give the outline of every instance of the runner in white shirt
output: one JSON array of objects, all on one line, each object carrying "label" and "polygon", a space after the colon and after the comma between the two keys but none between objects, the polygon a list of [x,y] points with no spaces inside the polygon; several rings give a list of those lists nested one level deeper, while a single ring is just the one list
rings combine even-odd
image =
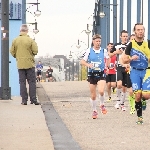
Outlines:
[{"label": "runner in white shirt", "polygon": [[[104,69],[106,68],[105,64],[104,59],[106,59],[106,65],[109,66],[109,57],[106,49],[100,47],[101,43],[101,36],[97,34],[93,36],[93,47],[89,49],[85,52],[82,60],[81,61],[81,65],[88,67],[88,77],[87,81],[89,82],[89,86],[91,95],[90,101],[92,106],[93,111],[92,116],[93,119],[96,119],[98,115],[96,105],[97,107],[96,96],[96,87],[98,87],[98,91],[100,100],[100,108],[102,113],[105,114],[107,113],[107,111],[104,105],[104,91],[106,83],[105,79],[106,77],[106,73],[105,75]],[[107,69],[108,71],[108,68]]]},{"label": "runner in white shirt", "polygon": [[117,79],[116,77],[117,81],[117,102],[115,106],[116,110],[117,109],[121,108],[122,111],[125,111],[126,110],[124,104],[126,96],[127,82],[127,73],[125,69],[126,68],[121,65],[119,60],[122,55],[123,51],[125,50],[128,39],[128,32],[124,30],[122,32],[121,30],[120,36],[121,42],[114,44],[114,46],[112,50],[111,50],[109,54],[110,54],[110,58],[111,57],[115,55],[117,55],[117,75],[116,73]]},{"label": "runner in white shirt", "polygon": [[[125,54],[125,50],[122,55],[122,56],[119,61],[120,61],[121,65],[126,68],[127,72],[127,86],[129,94],[128,100],[129,99],[130,110],[130,114],[135,114],[135,94],[133,92],[132,85],[130,77],[130,71],[131,67],[130,69],[130,63],[126,64],[122,63],[124,62],[123,59],[123,58]],[[130,35],[129,42],[128,41],[127,45],[135,38],[135,34],[131,34],[133,35]]]}]

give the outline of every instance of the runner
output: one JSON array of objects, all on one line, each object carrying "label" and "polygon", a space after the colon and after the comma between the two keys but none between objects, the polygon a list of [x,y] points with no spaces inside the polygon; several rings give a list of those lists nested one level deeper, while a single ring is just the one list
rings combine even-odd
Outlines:
[{"label": "runner", "polygon": [[[111,57],[110,60],[109,72],[108,73],[106,76],[107,90],[109,99],[107,100],[111,101],[111,88],[114,90],[116,87],[116,55],[115,55]],[[111,48],[112,50],[113,44],[113,43],[108,43],[107,45],[107,49],[109,55]]]},{"label": "runner", "polygon": [[[129,98],[128,96],[130,108],[130,114],[135,114],[135,96],[132,89],[132,85],[130,77],[130,64],[124,64],[123,62],[124,52],[126,51],[124,51],[121,58],[120,57],[120,62],[122,65],[123,66],[126,68],[127,74],[127,86],[129,93]],[[135,36],[136,35],[132,34],[129,39],[129,43],[128,44],[133,41],[131,40],[134,40]]]},{"label": "runner", "polygon": [[52,82],[53,81],[52,72],[53,74],[53,70],[50,65],[48,70],[47,68],[46,75],[47,79],[48,77],[48,82]]},{"label": "runner", "polygon": [[[93,119],[96,119],[98,115],[97,108],[96,109],[97,104],[96,97],[96,87],[98,87],[98,91],[100,100],[100,108],[102,113],[105,114],[107,113],[107,111],[104,105],[104,91],[106,83],[105,78],[106,78],[105,72],[104,74],[105,64],[104,59],[106,59],[106,65],[108,66],[109,64],[109,57],[106,49],[102,48],[101,47],[101,37],[99,34],[95,34],[97,35],[94,35],[92,40],[93,42],[93,47],[87,50],[83,57],[83,58],[81,61],[81,65],[87,66],[88,68],[88,78],[87,80],[89,83],[90,92],[91,96],[90,100],[92,107],[93,111],[92,116]],[[108,68],[107,69],[106,73],[107,71],[108,73]]]},{"label": "runner", "polygon": [[132,68],[130,72],[130,78],[132,83],[132,87],[135,94],[135,107],[137,112],[138,120],[136,123],[139,124],[143,124],[142,109],[142,100],[141,102],[142,96],[144,101],[149,99],[150,97],[150,56],[150,40],[146,41],[144,41],[145,29],[143,25],[144,24],[138,23],[134,26],[135,38],[136,39],[129,43],[125,51],[124,62],[125,63],[129,63],[130,61],[130,65]]},{"label": "runner", "polygon": [[42,66],[41,62],[40,60],[36,66],[37,72],[37,82],[40,82],[42,74],[43,64]]},{"label": "runner", "polygon": [[126,109],[124,105],[125,100],[126,96],[127,79],[127,72],[125,71],[125,67],[124,67],[120,64],[119,60],[124,50],[125,50],[128,38],[128,32],[124,30],[122,30],[120,36],[121,42],[115,44],[113,48],[110,52],[110,57],[115,56],[113,55],[117,55],[117,72],[116,76],[117,82],[117,102],[115,106],[115,108],[119,109],[120,107],[122,111],[125,111]]}]

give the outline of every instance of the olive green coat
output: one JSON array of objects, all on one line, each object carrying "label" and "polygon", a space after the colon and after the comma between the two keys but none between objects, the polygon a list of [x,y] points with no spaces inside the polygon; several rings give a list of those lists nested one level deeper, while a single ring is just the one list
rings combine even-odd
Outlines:
[{"label": "olive green coat", "polygon": [[20,69],[28,69],[34,67],[35,67],[35,63],[34,56],[37,55],[38,51],[38,48],[36,42],[27,35],[27,33],[21,32],[19,36],[13,40],[12,45],[10,49],[10,52],[13,57],[16,58],[17,64],[17,68]]}]

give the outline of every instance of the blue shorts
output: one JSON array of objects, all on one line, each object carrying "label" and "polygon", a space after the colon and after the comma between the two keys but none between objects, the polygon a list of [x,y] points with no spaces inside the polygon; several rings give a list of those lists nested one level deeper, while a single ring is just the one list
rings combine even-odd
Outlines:
[{"label": "blue shorts", "polygon": [[146,91],[150,91],[150,69],[142,70],[131,69],[130,73],[130,77],[132,85],[133,91],[137,91],[139,90]]}]

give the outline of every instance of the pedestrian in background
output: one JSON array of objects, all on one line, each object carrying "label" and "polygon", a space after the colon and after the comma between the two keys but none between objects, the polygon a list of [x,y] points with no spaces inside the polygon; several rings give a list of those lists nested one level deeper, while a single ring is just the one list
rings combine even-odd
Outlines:
[{"label": "pedestrian in background", "polygon": [[38,101],[37,103],[36,92],[36,84],[35,67],[35,63],[34,56],[37,55],[38,51],[38,48],[36,42],[27,35],[28,31],[28,27],[26,24],[22,24],[20,28],[20,35],[13,40],[12,45],[10,49],[10,52],[13,57],[16,58],[18,71],[19,75],[20,90],[20,94],[22,98],[22,105],[27,105],[27,101],[28,97],[26,85],[26,79],[27,79],[29,86],[29,93],[30,99],[35,105],[39,105]]}]

